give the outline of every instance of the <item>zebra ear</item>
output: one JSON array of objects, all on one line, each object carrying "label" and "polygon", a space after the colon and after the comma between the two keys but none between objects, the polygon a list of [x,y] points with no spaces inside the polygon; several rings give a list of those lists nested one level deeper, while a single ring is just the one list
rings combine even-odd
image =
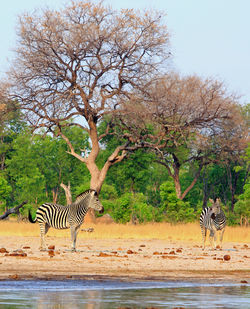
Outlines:
[{"label": "zebra ear", "polygon": [[213,205],[214,201],[214,200],[210,198],[209,197],[209,200]]},{"label": "zebra ear", "polygon": [[217,204],[220,204],[221,201],[220,198],[217,198],[216,201]]}]

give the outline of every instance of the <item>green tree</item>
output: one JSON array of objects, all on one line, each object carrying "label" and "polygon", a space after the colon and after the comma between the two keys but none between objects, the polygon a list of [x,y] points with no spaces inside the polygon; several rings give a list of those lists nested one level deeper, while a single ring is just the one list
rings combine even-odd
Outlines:
[{"label": "green tree", "polygon": [[126,223],[133,220],[134,216],[140,223],[144,222],[153,221],[159,220],[158,210],[150,205],[148,205],[146,201],[146,197],[141,193],[134,193],[126,192],[111,203],[107,206],[109,207],[111,216],[115,219],[116,222],[122,223]]},{"label": "green tree", "polygon": [[10,186],[4,177],[0,175],[0,207],[1,211],[5,210],[6,208],[6,200],[7,200],[9,195],[12,190],[11,186]]},{"label": "green tree", "polygon": [[163,183],[160,188],[160,193],[162,201],[162,205],[161,207],[166,213],[166,220],[169,222],[190,222],[196,219],[196,215],[193,208],[192,207],[191,208],[189,203],[179,199],[176,195],[174,183],[172,181],[168,181],[164,183]]},{"label": "green tree", "polygon": [[7,169],[9,180],[13,189],[14,200],[20,203],[27,199],[28,203],[21,211],[33,205],[37,206],[45,201],[46,201],[45,186],[45,178],[40,171],[36,160],[34,160],[34,155],[32,150],[33,144],[31,140],[31,136],[29,132],[23,132],[23,134],[19,134],[17,138],[13,141],[13,153],[10,159],[6,160]]},{"label": "green tree", "polygon": [[240,224],[240,225],[244,225],[243,224],[247,226],[249,225],[250,211],[250,178],[248,178],[248,182],[245,184],[244,188],[244,192],[238,197],[238,201],[236,202],[234,210]]},{"label": "green tree", "polygon": [[12,148],[12,143],[13,141],[25,126],[25,122],[22,120],[23,116],[20,111],[16,102],[8,101],[4,103],[0,103],[0,169],[2,172],[5,168],[5,161],[10,157]]}]

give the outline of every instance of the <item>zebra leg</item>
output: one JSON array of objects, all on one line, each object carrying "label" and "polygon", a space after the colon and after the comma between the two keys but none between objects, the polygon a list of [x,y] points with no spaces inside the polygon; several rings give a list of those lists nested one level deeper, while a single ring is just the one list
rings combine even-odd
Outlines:
[{"label": "zebra leg", "polygon": [[214,248],[216,251],[217,248],[217,244],[216,246],[217,242],[217,231],[215,231],[214,234]]},{"label": "zebra leg", "polygon": [[222,250],[222,245],[223,237],[225,229],[225,228],[221,230],[220,237],[220,247]]},{"label": "zebra leg", "polygon": [[76,251],[76,239],[80,226],[71,226],[71,234],[72,246],[71,251],[74,252]]},{"label": "zebra leg", "polygon": [[202,237],[203,241],[203,251],[205,249],[205,245],[206,239],[207,229],[203,226],[201,226]]},{"label": "zebra leg", "polygon": [[214,237],[215,239],[215,234],[213,230],[210,230],[210,237],[209,235],[210,244],[213,250],[214,248],[215,250]]},{"label": "zebra leg", "polygon": [[39,223],[40,227],[40,239],[41,237],[40,241],[41,239],[40,251],[46,251],[45,236],[49,229],[49,225],[47,223],[43,222],[44,223]]}]

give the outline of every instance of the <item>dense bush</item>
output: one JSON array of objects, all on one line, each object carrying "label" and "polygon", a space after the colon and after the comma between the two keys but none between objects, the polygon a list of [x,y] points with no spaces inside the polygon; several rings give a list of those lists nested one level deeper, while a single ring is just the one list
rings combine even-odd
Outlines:
[{"label": "dense bush", "polygon": [[162,201],[161,203],[164,208],[166,212],[166,220],[169,222],[190,222],[195,220],[196,219],[196,215],[194,211],[194,208],[191,207],[189,202],[185,202],[177,198],[174,185],[172,181],[167,181],[160,186],[160,193]]}]

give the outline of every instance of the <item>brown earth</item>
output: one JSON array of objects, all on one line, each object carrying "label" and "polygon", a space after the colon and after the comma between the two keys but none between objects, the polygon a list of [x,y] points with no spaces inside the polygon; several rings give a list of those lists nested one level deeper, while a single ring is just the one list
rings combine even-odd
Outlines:
[{"label": "brown earth", "polygon": [[62,237],[47,237],[48,251],[43,252],[39,251],[39,237],[9,236],[0,236],[0,280],[11,279],[103,279],[116,278],[127,280],[191,280],[216,281],[250,282],[250,244],[238,243],[225,243],[223,250],[202,250],[200,243],[188,241],[177,241],[153,239],[149,240],[133,239],[85,239],[79,238],[77,242],[77,252],[73,253],[69,251],[70,245],[70,239]]}]

